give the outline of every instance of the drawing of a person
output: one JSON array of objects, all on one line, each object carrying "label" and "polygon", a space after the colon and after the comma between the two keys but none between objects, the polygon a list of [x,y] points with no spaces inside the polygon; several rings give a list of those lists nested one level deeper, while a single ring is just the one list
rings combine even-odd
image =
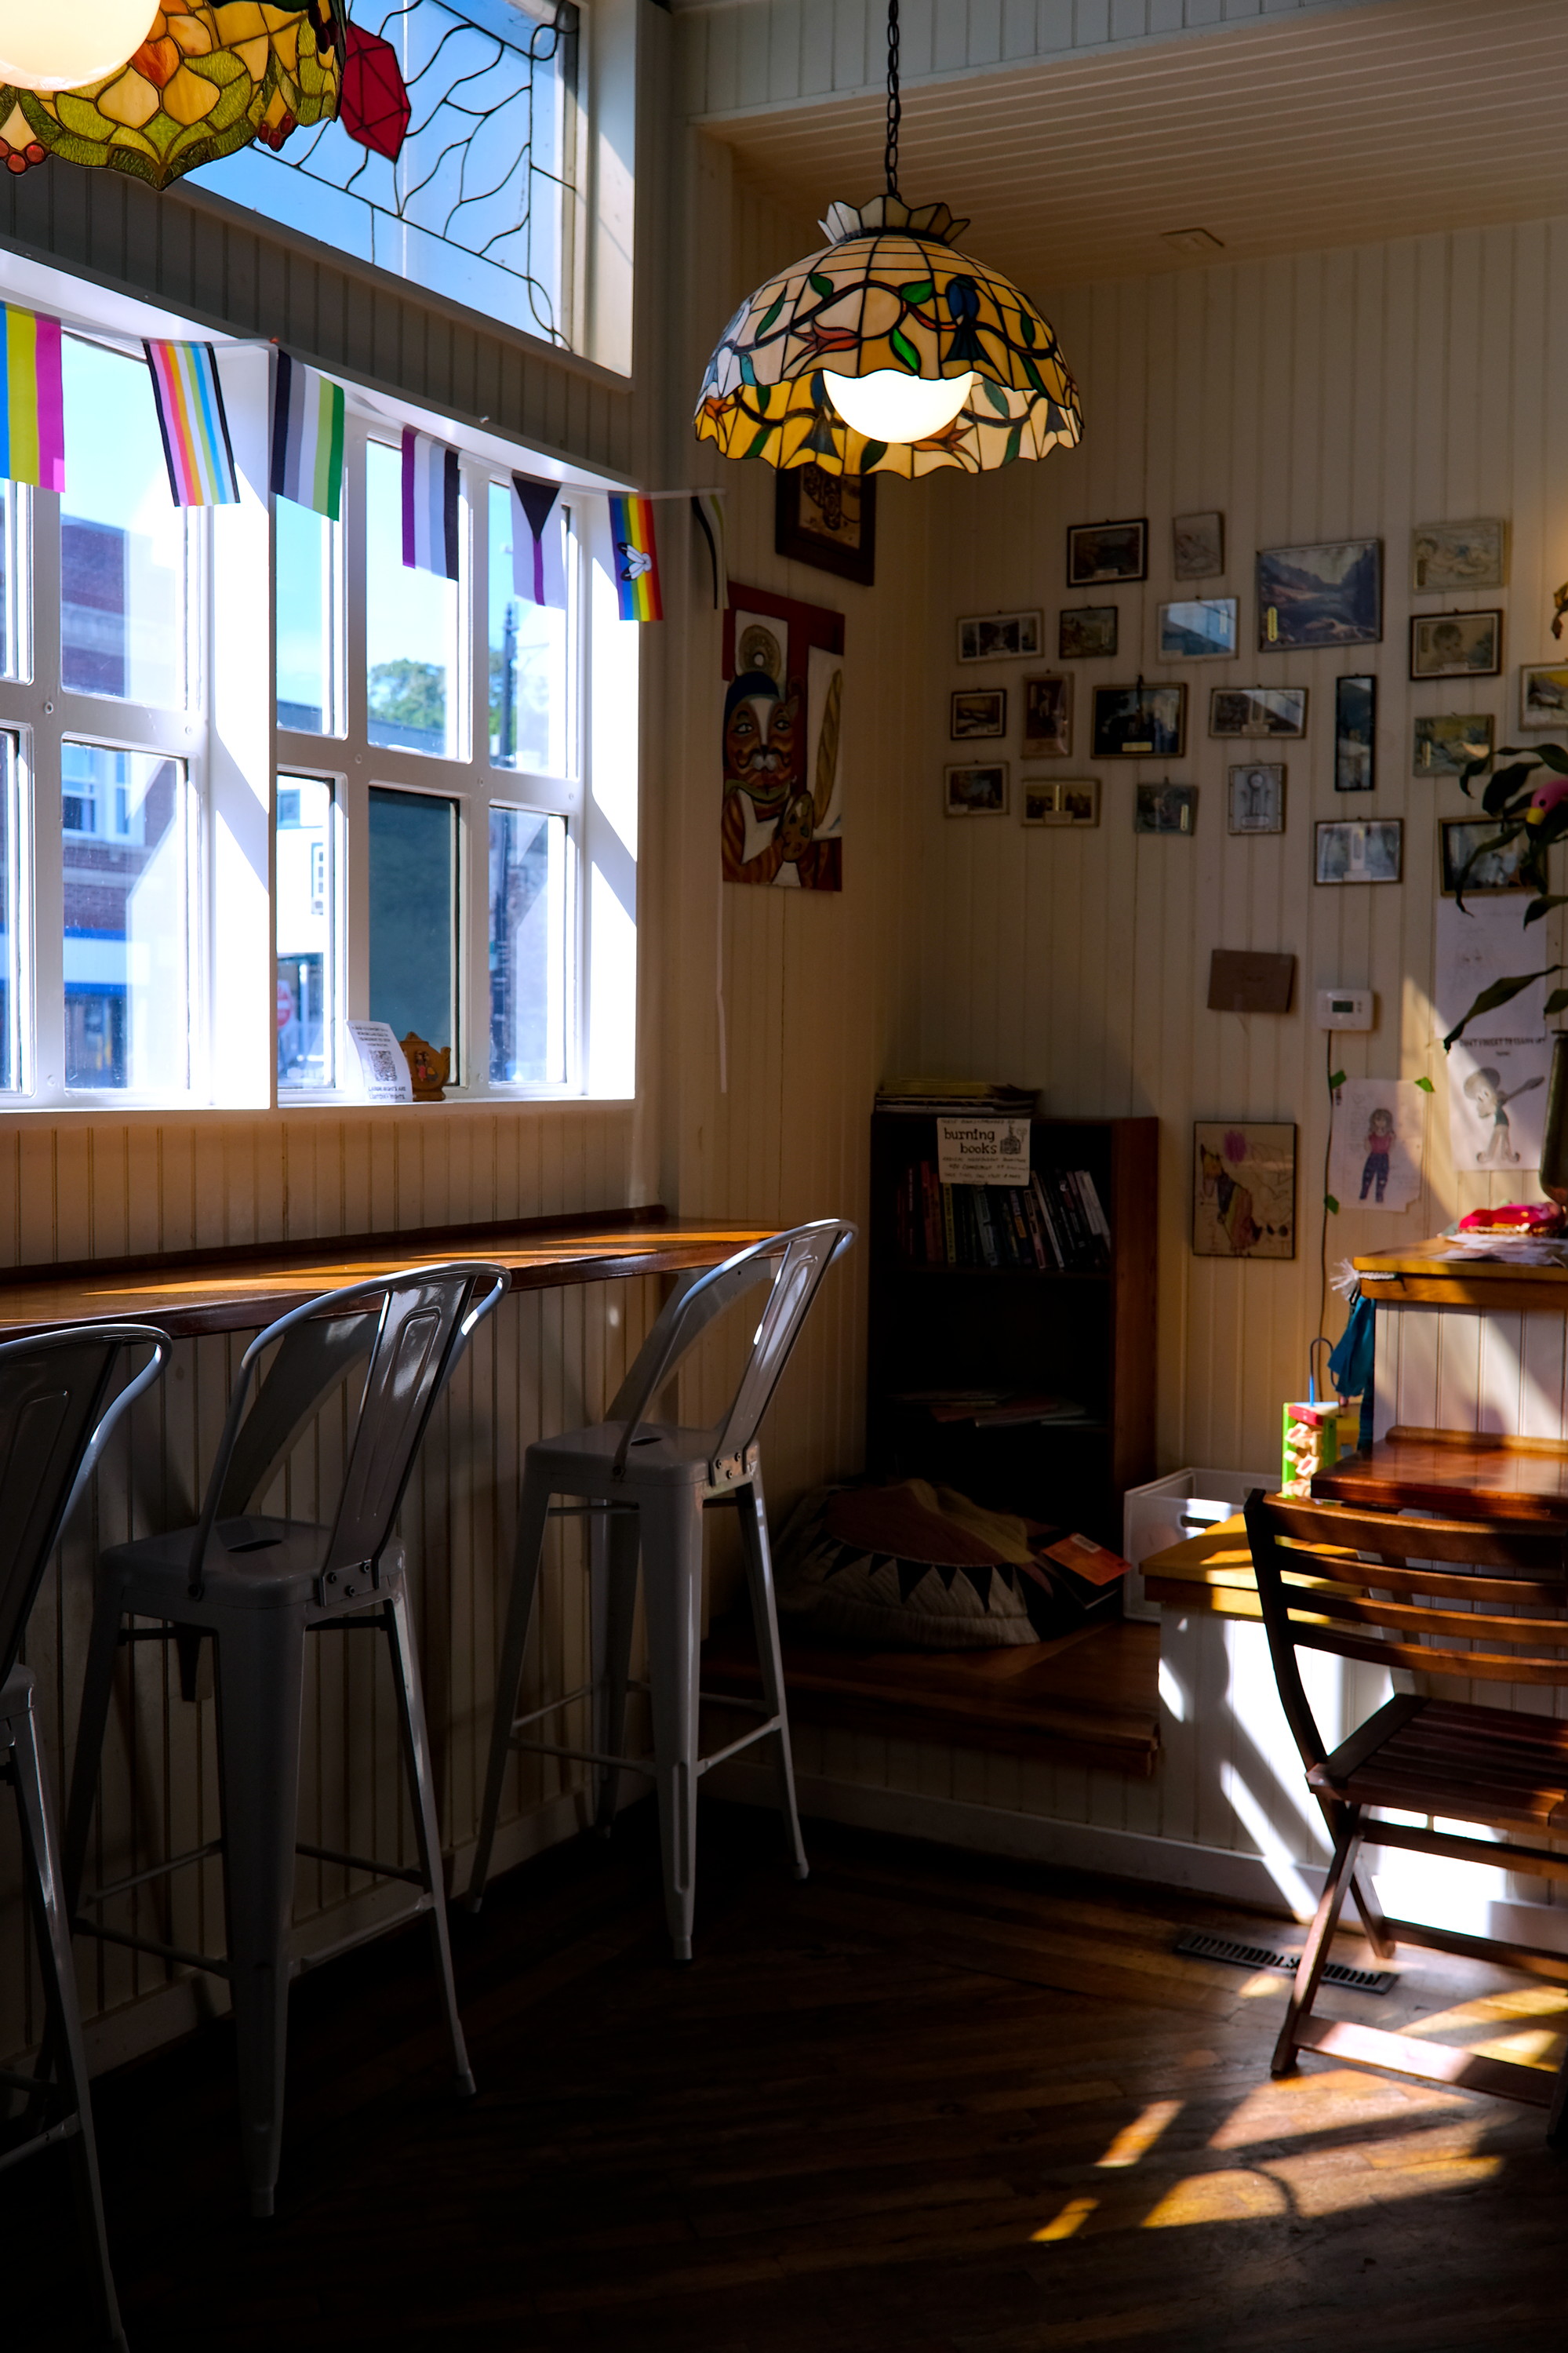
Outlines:
[{"label": "drawing of a person", "polygon": [[1510,1127],[1506,1106],[1521,1094],[1545,1083],[1542,1074],[1534,1075],[1514,1089],[1504,1092],[1499,1071],[1488,1066],[1472,1071],[1464,1082],[1464,1092],[1473,1104],[1479,1122],[1491,1122],[1490,1132],[1484,1145],[1475,1155],[1477,1165],[1518,1165],[1520,1155],[1510,1148]]},{"label": "drawing of a person", "polygon": [[1390,1158],[1396,1138],[1395,1124],[1392,1114],[1386,1108],[1375,1107],[1370,1114],[1367,1139],[1367,1154],[1362,1171],[1360,1198],[1364,1201],[1375,1181],[1375,1202],[1380,1205],[1383,1202],[1390,1171]]}]

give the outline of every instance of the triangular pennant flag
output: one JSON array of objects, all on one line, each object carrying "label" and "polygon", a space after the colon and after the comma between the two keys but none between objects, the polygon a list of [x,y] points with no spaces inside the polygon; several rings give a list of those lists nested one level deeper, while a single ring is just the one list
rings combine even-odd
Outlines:
[{"label": "triangular pennant flag", "polygon": [[567,607],[567,584],[564,545],[564,516],[557,507],[562,486],[514,472],[512,510],[514,582],[517,597],[542,607],[564,611]]},{"label": "triangular pennant flag", "polygon": [[610,527],[620,618],[646,622],[662,621],[662,610],[652,510],[650,501],[636,494],[611,494],[609,500]]},{"label": "triangular pennant flag", "polygon": [[150,371],[174,503],[185,507],[238,502],[239,492],[214,350],[210,344],[145,340],[143,346]]},{"label": "triangular pennant flag", "polygon": [[967,1565],[964,1572],[976,1593],[983,1608],[989,1610],[993,1573],[991,1566],[988,1564]]},{"label": "triangular pennant flag", "polygon": [[901,1605],[907,1605],[913,1594],[929,1573],[929,1564],[914,1563],[900,1559],[896,1564],[896,1573]]},{"label": "triangular pennant flag", "polygon": [[59,492],[65,489],[60,321],[4,304],[0,309],[0,331],[3,334],[3,370],[0,374],[0,477]]},{"label": "triangular pennant flag", "polygon": [[344,462],[345,394],[340,385],[281,351],[278,354],[272,436],[270,488],[274,492],[334,521],[340,520]]},{"label": "triangular pennant flag", "polygon": [[722,492],[694,492],[691,499],[692,512],[706,543],[712,571],[714,592],[714,608],[723,613],[729,605],[729,595],[724,500]]},{"label": "triangular pennant flag", "polygon": [[459,577],[459,508],[460,462],[458,450],[407,426],[402,433],[402,558],[405,567],[423,569],[455,582]]}]

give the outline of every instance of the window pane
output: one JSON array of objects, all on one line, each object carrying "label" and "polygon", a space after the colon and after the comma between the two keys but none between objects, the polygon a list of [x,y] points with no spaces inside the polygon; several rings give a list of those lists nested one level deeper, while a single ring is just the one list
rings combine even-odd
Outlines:
[{"label": "window pane", "polygon": [[412,1033],[436,1048],[455,1046],[457,805],[445,798],[371,788],[368,837],[370,1018],[387,1021],[399,1039]]},{"label": "window pane", "polygon": [[458,756],[455,641],[459,585],[402,564],[401,452],[372,441],[366,448],[366,638],[368,736],[372,744],[445,756]]},{"label": "window pane", "polygon": [[0,675],[10,680],[30,675],[29,644],[30,593],[26,562],[26,509],[19,485],[7,481],[0,483]]},{"label": "window pane", "polygon": [[185,769],[180,761],[67,741],[62,746],[66,1081],[69,1088],[185,1092],[189,1082]]},{"label": "window pane", "polygon": [[342,730],[338,702],[338,550],[341,527],[313,512],[281,496],[275,502],[277,722],[281,728],[334,735]]},{"label": "window pane", "polygon": [[13,1090],[20,1086],[19,1049],[19,944],[17,934],[17,904],[18,813],[16,804],[16,739],[11,734],[0,734],[0,1088]]},{"label": "window pane", "polygon": [[276,972],[278,1048],[277,1071],[279,1089],[323,1086],[333,1083],[334,1000],[333,943],[332,787],[321,779],[280,776],[277,788],[276,849]]},{"label": "window pane", "polygon": [[493,482],[489,490],[489,728],[492,765],[552,776],[568,774],[567,614],[516,596],[514,585],[513,503],[510,489]]},{"label": "window pane", "polygon": [[490,1074],[493,1081],[560,1082],[566,1077],[566,824],[562,818],[494,807],[491,813],[489,843]]},{"label": "window pane", "polygon": [[61,682],[67,690],[171,708],[185,702],[185,523],[183,512],[173,504],[146,365],[68,335],[63,343],[65,427],[69,460],[61,518]]}]

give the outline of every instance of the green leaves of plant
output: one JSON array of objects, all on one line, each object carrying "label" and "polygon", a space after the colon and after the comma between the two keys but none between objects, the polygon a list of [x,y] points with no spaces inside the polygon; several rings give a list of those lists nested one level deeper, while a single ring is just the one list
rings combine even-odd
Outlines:
[{"label": "green leaves of plant", "polygon": [[1345,1083],[1347,1073],[1342,1070],[1330,1073],[1328,1080],[1328,1085],[1330,1092],[1335,1092]]},{"label": "green leaves of plant", "polygon": [[1568,894],[1549,894],[1536,897],[1525,913],[1522,922],[1526,927],[1542,919],[1554,909],[1568,904]]},{"label": "green leaves of plant", "polygon": [[1323,1198],[1325,1209],[1332,1214],[1338,1214],[1340,1210],[1340,1204],[1336,1197],[1326,1193]]},{"label": "green leaves of plant", "polygon": [[1421,1091],[1430,1095],[1436,1092],[1434,1083],[1430,1078],[1425,1076],[1421,1076],[1413,1082]]},{"label": "green leaves of plant", "polygon": [[[1443,1039],[1444,1050],[1449,1050],[1471,1020],[1509,1002],[1538,980],[1543,979],[1564,968],[1560,963],[1534,973],[1500,978],[1481,992],[1459,1021]],[[1568,1005],[1568,992],[1554,992],[1554,1001],[1546,1008],[1552,1011],[1557,997]]]},{"label": "green leaves of plant", "polygon": [[1548,1016],[1568,1009],[1568,989],[1559,988],[1550,993],[1545,1002],[1544,1010]]}]

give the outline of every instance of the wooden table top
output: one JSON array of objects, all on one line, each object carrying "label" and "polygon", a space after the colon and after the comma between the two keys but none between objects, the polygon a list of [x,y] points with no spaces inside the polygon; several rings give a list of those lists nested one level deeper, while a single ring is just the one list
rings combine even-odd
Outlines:
[{"label": "wooden table top", "polygon": [[1531,1266],[1507,1261],[1478,1259],[1443,1236],[1402,1249],[1358,1255],[1351,1262],[1364,1280],[1364,1293],[1379,1307],[1414,1305],[1478,1308],[1499,1311],[1568,1311],[1568,1242],[1563,1243],[1563,1265]]},{"label": "wooden table top", "polygon": [[1396,1430],[1373,1445],[1369,1455],[1351,1457],[1314,1479],[1314,1494],[1379,1510],[1420,1509],[1455,1516],[1559,1524],[1568,1519],[1568,1452],[1542,1442],[1434,1432],[1403,1434]]},{"label": "wooden table top", "polygon": [[457,1258],[490,1259],[508,1268],[512,1290],[529,1290],[715,1266],[776,1229],[671,1218],[657,1208],[334,1240],[42,1268],[21,1268],[0,1275],[0,1336],[13,1338],[69,1324],[107,1320],[151,1323],[176,1336],[257,1329],[313,1294],[405,1267]]}]

